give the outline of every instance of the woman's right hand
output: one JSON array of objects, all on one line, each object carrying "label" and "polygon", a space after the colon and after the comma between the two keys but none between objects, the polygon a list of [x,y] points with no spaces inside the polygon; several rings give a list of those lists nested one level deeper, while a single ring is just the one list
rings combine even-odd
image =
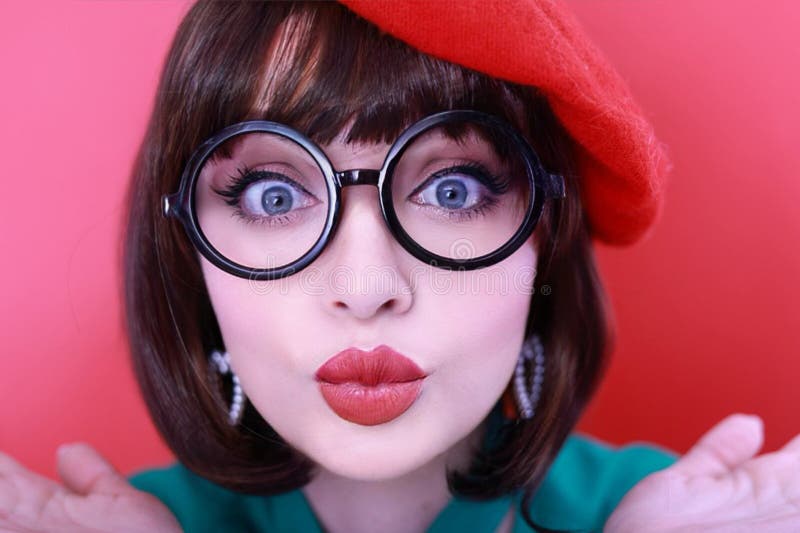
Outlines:
[{"label": "woman's right hand", "polygon": [[181,527],[167,507],[155,496],[135,489],[113,466],[88,444],[76,443],[59,447],[57,466],[63,485],[29,470],[8,455],[0,452],[0,531],[33,533],[58,531],[66,533],[101,532],[127,533],[182,532]]}]

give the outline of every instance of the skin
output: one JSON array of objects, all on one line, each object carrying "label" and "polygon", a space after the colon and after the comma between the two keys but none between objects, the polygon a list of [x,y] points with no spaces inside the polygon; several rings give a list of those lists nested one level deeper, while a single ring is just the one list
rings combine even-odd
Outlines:
[{"label": "skin", "polygon": [[[321,474],[303,491],[327,527],[334,531],[422,531],[449,501],[444,467],[467,464],[470,443],[477,447],[484,431],[482,423],[510,381],[523,339],[533,283],[536,256],[533,237],[504,261],[480,271],[459,272],[426,267],[397,243],[381,218],[376,186],[363,185],[345,188],[343,216],[335,238],[311,266],[316,280],[311,291],[303,272],[282,280],[254,283],[225,273],[203,259],[203,273],[231,362],[250,401],[283,438],[319,464]],[[367,350],[385,343],[412,359],[428,374],[419,398],[403,415],[387,423],[365,427],[340,418],[323,400],[314,377],[317,368],[336,353],[351,346]],[[347,145],[339,138],[323,148],[336,169],[380,167],[389,145]],[[374,274],[376,266],[381,273],[389,273],[392,285]],[[351,282],[350,290],[342,290],[342,274]],[[491,280],[509,279],[506,290]]]},{"label": "skin", "polygon": [[794,532],[800,530],[800,433],[777,451],[756,456],[763,444],[764,436],[763,420],[753,415],[735,414],[727,417],[711,429],[683,456],[671,467],[646,477],[629,491],[609,518],[604,531],[618,533],[632,533],[640,531],[694,533],[741,533],[753,531],[768,533]]}]

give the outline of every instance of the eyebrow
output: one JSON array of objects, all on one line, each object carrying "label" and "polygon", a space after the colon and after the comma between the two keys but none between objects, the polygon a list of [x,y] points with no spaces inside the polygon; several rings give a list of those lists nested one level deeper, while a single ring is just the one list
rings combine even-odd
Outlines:
[{"label": "eyebrow", "polygon": [[277,133],[260,131],[249,132],[238,134],[233,137],[228,139],[217,146],[213,151],[207,161],[214,162],[223,159],[231,159],[233,154],[240,150],[242,145],[248,135],[257,134],[264,134],[271,135],[274,140],[286,145],[303,149],[301,145],[287,137]]},{"label": "eyebrow", "polygon": [[231,159],[231,155],[237,151],[244,139],[244,135],[238,135],[221,143],[214,148],[210,156],[207,160],[209,162],[216,162],[223,159]]},{"label": "eyebrow", "polygon": [[[308,162],[316,169],[321,171],[320,165],[315,155],[307,150],[304,146],[288,137],[276,132],[256,131],[251,131],[238,134],[226,140],[216,147],[211,154],[205,161],[203,165],[209,164],[214,165],[218,164],[222,161],[234,161],[233,154],[237,153],[242,147],[248,135],[261,134],[270,136],[270,142],[280,144],[287,147],[290,152],[300,150],[304,156],[308,158]],[[318,148],[327,157],[323,148],[315,143]],[[279,151],[281,147],[276,147]]]}]

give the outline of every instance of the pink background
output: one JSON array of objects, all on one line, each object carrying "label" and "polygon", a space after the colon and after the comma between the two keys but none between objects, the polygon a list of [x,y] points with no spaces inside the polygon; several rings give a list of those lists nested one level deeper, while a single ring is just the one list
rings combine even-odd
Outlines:
[{"label": "pink background", "polygon": [[[800,182],[795,174],[800,167],[800,80],[796,28],[800,26],[800,4],[791,1],[759,3],[727,0],[680,1],[569,1],[588,31],[624,76],[661,137],[669,145],[676,168],[668,186],[664,216],[650,239],[628,248],[597,247],[600,264],[615,310],[620,340],[609,375],[578,428],[615,443],[642,440],[660,443],[682,452],[713,424],[732,411],[758,413],[766,422],[766,450],[773,450],[799,431],[800,377]],[[171,37],[189,4],[176,1],[0,2],[0,64],[3,74],[0,133],[4,177],[0,204],[2,251],[0,330],[5,345],[0,362],[0,447],[40,473],[55,476],[54,450],[60,442],[88,440],[124,472],[172,460],[148,419],[131,374],[122,326],[119,270],[121,203],[129,170],[152,105],[158,75]]]}]

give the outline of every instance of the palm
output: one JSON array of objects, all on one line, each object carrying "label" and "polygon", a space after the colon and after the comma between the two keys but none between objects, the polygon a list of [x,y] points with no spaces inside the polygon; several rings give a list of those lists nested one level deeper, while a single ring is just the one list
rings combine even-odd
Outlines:
[{"label": "palm", "polygon": [[59,466],[65,486],[28,470],[7,455],[0,453],[0,530],[29,533],[51,531],[74,533],[91,531],[102,532],[180,531],[180,527],[171,513],[157,498],[133,488],[116,472],[98,462],[85,451],[83,457],[73,458],[73,464]]},{"label": "palm", "polygon": [[701,531],[731,532],[755,530],[768,533],[800,531],[800,434],[778,451],[753,457],[763,443],[763,431],[760,420],[733,414],[711,429],[690,451],[671,467],[646,477],[625,496],[606,524],[605,531],[617,533],[639,531],[680,532]]}]

